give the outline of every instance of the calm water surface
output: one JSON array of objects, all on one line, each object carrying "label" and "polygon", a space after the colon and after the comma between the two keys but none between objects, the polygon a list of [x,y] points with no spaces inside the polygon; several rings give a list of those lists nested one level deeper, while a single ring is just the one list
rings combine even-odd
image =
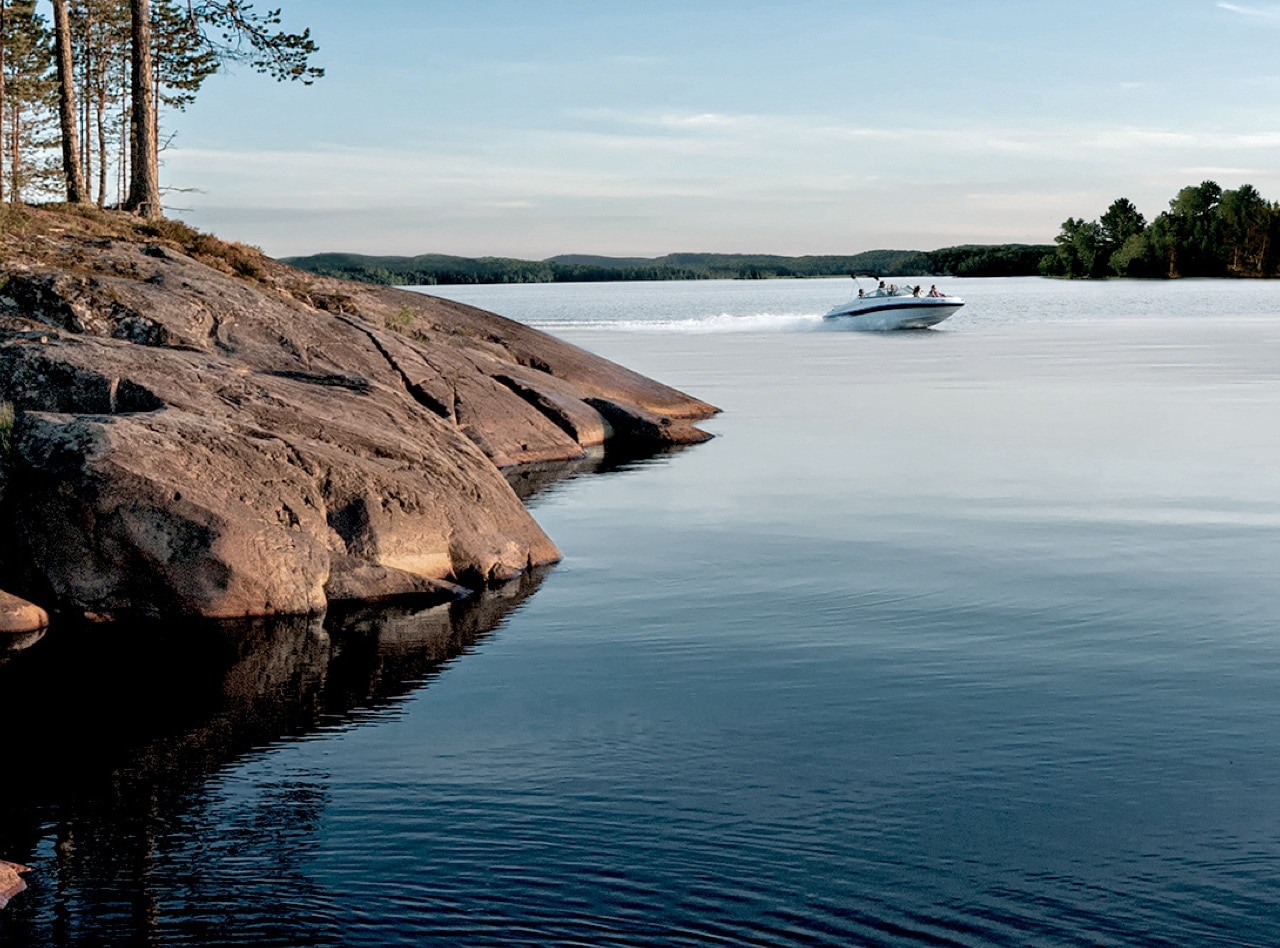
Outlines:
[{"label": "calm water surface", "polygon": [[886,335],[827,330],[817,315],[848,296],[849,281],[440,288],[440,292],[539,326],[722,406],[706,446],[552,482],[528,501],[566,558],[550,572],[451,611],[357,613],[314,623],[140,628],[107,637],[63,629],[0,667],[0,856],[32,865],[31,887],[0,914],[1,945],[741,945],[1280,945],[1280,478],[1280,299],[1273,285],[1217,282],[1068,284],[1037,280],[946,281],[971,304],[936,331]]}]

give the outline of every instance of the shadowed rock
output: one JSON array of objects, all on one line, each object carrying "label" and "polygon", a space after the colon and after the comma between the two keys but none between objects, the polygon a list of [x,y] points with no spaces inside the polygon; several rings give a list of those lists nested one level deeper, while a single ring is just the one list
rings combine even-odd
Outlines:
[{"label": "shadowed rock", "polygon": [[[8,948],[62,944],[169,945],[189,899],[223,901],[236,875],[209,871],[209,846],[226,846],[228,835],[170,849],[173,826],[192,826],[210,804],[211,778],[282,743],[402,713],[405,702],[491,633],[537,589],[543,573],[534,569],[513,582],[441,606],[410,603],[332,609],[326,616],[279,616],[227,622],[167,617],[112,625],[61,622],[40,645],[0,665],[0,719],[12,722],[0,751],[0,855],[28,864],[40,882],[0,915],[0,944]],[[313,825],[288,806],[257,822],[261,836],[231,838],[238,853],[264,843],[277,853],[313,851]],[[287,900],[257,907],[294,937],[266,943],[343,945],[344,939],[327,942],[296,909],[307,903]],[[225,913],[204,913],[182,940],[192,944],[221,944]],[[166,888],[158,864],[179,860],[178,888]],[[293,773],[278,786],[309,787],[315,775]],[[58,924],[70,914],[80,920],[72,938]],[[165,912],[145,911],[158,898]]]},{"label": "shadowed rock", "polygon": [[560,556],[501,475],[505,467],[579,459],[600,443],[630,451],[693,443],[709,437],[690,423],[715,413],[714,407],[528,327],[483,311],[414,293],[319,278],[167,222],[141,234],[136,223],[112,215],[29,212],[24,232],[6,234],[0,295],[0,398],[17,408],[13,452],[2,498],[14,537],[4,568],[44,603],[100,617],[147,611],[217,617],[320,612],[331,601],[453,593],[437,583],[475,585],[505,580]]}]

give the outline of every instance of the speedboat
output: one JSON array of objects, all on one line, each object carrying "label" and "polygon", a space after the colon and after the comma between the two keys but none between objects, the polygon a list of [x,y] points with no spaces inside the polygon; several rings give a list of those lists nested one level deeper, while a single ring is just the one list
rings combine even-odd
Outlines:
[{"label": "speedboat", "polygon": [[868,294],[858,296],[846,303],[834,307],[822,318],[849,328],[879,330],[920,329],[934,326],[949,317],[964,305],[964,300],[958,297],[941,295],[936,296],[918,295],[918,291],[902,288],[891,287],[877,289]]}]

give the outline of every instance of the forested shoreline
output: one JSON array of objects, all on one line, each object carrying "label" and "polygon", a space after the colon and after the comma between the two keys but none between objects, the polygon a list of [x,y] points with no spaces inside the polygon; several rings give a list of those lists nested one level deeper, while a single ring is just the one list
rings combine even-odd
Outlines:
[{"label": "forested shoreline", "polygon": [[1181,189],[1165,210],[1149,222],[1128,198],[1117,199],[1099,219],[1067,218],[1053,244],[960,245],[931,251],[875,250],[853,255],[780,256],[776,255],[680,253],[651,258],[564,255],[537,261],[497,257],[474,258],[433,254],[412,257],[330,253],[288,258],[284,261],[308,272],[366,283],[402,285],[587,282],[662,280],[807,278],[865,274],[970,277],[1038,275],[1069,278],[1129,277],[1163,279],[1190,277],[1280,278],[1280,203],[1265,200],[1251,184],[1227,191],[1211,180]]},{"label": "forested shoreline", "polygon": [[1252,185],[1246,184],[1234,190],[1224,190],[1214,181],[1204,181],[1200,185],[1183,187],[1170,202],[1169,207],[1149,223],[1128,198],[1117,199],[1097,221],[1069,218],[1063,223],[1054,250],[1041,261],[1040,272],[1046,276],[1073,278],[1099,278],[1111,276],[1157,278],[1208,277],[1269,278],[1280,276],[1280,203],[1265,200]]},{"label": "forested shoreline", "polygon": [[749,254],[676,253],[654,258],[627,258],[568,254],[539,261],[494,257],[473,258],[431,254],[412,257],[332,253],[284,258],[283,262],[312,273],[367,283],[395,285],[446,285],[492,283],[536,283],[668,280],[809,278],[887,273],[896,276],[1005,276],[1034,275],[1051,245],[965,245],[928,252],[904,250],[875,250],[854,255],[788,256]]}]

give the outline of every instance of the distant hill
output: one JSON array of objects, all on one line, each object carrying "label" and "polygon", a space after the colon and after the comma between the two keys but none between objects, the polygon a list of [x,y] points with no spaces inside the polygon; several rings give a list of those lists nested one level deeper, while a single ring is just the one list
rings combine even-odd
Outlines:
[{"label": "distant hill", "polygon": [[1051,245],[965,245],[928,252],[904,250],[875,250],[847,256],[832,255],[792,257],[758,254],[676,253],[654,258],[618,257],[569,254],[538,261],[496,257],[472,258],[433,254],[410,257],[331,253],[286,258],[282,261],[307,272],[368,283],[400,285],[436,285],[493,283],[594,282],[660,280],[806,278],[883,274],[897,276],[1004,276],[1037,274],[1040,260],[1054,249]]}]

